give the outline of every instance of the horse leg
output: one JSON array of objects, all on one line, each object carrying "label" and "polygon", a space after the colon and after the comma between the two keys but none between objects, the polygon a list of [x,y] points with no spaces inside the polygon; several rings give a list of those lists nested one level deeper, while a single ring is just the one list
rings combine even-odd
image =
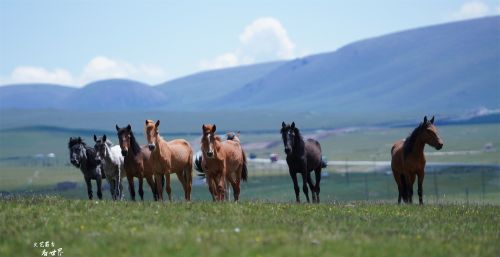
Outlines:
[{"label": "horse leg", "polygon": [[187,182],[185,180],[185,176],[184,178],[183,173],[182,171],[177,173],[176,174],[183,188],[184,193],[186,202],[187,201],[190,201],[189,195]]},{"label": "horse leg", "polygon": [[93,195],[91,181],[89,177],[85,177],[85,181],[86,183],[88,196],[89,200],[92,200],[93,199]]},{"label": "horse leg", "polygon": [[221,174],[218,178],[217,190],[219,201],[224,201],[225,199],[225,177],[223,172],[218,173]]},{"label": "horse leg", "polygon": [[127,175],[127,178],[129,186],[129,190],[132,202],[133,201],[135,201],[135,190],[134,185],[133,176],[129,175]]},{"label": "horse leg", "polygon": [[156,188],[154,189],[154,193],[156,196],[157,200],[163,202],[163,187],[162,183],[163,175],[161,174],[154,174],[154,181],[156,185]]},{"label": "horse leg", "polygon": [[157,201],[158,199],[158,195],[156,189],[156,185],[153,179],[153,176],[151,175],[147,176],[146,175],[146,180],[151,189],[151,190],[153,194],[154,200]]},{"label": "horse leg", "polygon": [[423,205],[423,188],[424,172],[422,171],[416,174],[418,174],[418,188],[419,204],[422,205]]},{"label": "horse leg", "polygon": [[307,179],[307,171],[303,171],[305,172],[302,172],[303,188],[303,192],[306,197],[307,202],[309,203],[310,201],[308,192]]},{"label": "horse leg", "polygon": [[239,201],[240,191],[240,182],[241,182],[239,178],[234,179],[236,180],[230,180],[231,185],[233,189],[234,201],[237,202]]},{"label": "horse leg", "polygon": [[110,191],[112,199],[112,200],[116,200],[116,189],[115,185],[116,187],[115,179],[113,178],[108,178],[110,179],[106,179],[108,180],[108,184],[110,185]]},{"label": "horse leg", "polygon": [[412,202],[413,197],[413,187],[416,177],[416,173],[414,172],[412,173],[411,174],[409,178],[409,199],[410,205],[413,201]]},{"label": "horse leg", "polygon": [[165,186],[166,192],[168,196],[169,202],[172,202],[172,195],[171,182],[170,175],[171,174],[167,173],[165,175]]},{"label": "horse leg", "polygon": [[294,185],[294,189],[296,198],[296,202],[299,203],[300,203],[300,197],[299,195],[300,191],[297,180],[297,173],[290,170],[289,171],[290,175],[292,179]]},{"label": "horse leg", "polygon": [[215,202],[216,201],[215,186],[215,182],[211,176],[207,174],[206,177],[206,183],[208,184],[209,192],[211,193],[213,201]]},{"label": "horse leg", "polygon": [[307,183],[309,186],[309,188],[311,191],[313,203],[316,203],[316,199],[315,188],[313,184],[312,183],[312,179],[310,174],[311,173],[307,171],[306,173]]},{"label": "horse leg", "polygon": [[139,189],[138,191],[141,198],[141,201],[145,200],[144,199],[143,181],[143,176],[141,175],[138,180],[139,180]]},{"label": "horse leg", "polygon": [[320,190],[321,172],[321,167],[315,170],[315,184],[316,202],[318,203],[320,202],[319,193],[320,195]]},{"label": "horse leg", "polygon": [[98,198],[100,201],[102,198],[102,179],[99,175],[96,179],[97,188],[97,192]]}]

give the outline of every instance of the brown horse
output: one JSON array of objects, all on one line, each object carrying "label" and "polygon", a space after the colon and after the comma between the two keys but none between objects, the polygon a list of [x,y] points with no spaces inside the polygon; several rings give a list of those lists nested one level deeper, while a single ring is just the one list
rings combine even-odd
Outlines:
[{"label": "brown horse", "polygon": [[201,164],[202,172],[205,173],[207,183],[211,194],[214,201],[224,201],[225,197],[225,190],[226,180],[230,183],[233,189],[235,202],[239,200],[240,192],[240,184],[241,180],[246,181],[248,174],[246,163],[246,157],[238,139],[222,141],[221,138],[215,135],[217,125],[205,124],[202,127],[203,134],[201,142],[202,159]]},{"label": "brown horse", "polygon": [[428,122],[426,115],[423,122],[417,127],[413,131],[405,140],[396,141],[391,150],[392,159],[391,166],[394,178],[397,184],[399,193],[398,198],[398,203],[401,203],[401,197],[405,203],[412,203],[413,191],[413,185],[417,175],[418,177],[418,187],[419,203],[423,205],[422,190],[423,182],[425,173],[424,172],[426,161],[424,154],[424,148],[427,143],[439,151],[443,146],[443,140],[439,137],[437,129],[434,125],[434,117]]},{"label": "brown horse", "polygon": [[185,200],[190,201],[191,199],[192,177],[192,171],[193,153],[190,145],[185,139],[176,139],[168,142],[162,138],[159,134],[158,128],[160,124],[160,119],[155,123],[151,120],[146,120],[145,125],[145,134],[151,154],[151,163],[157,184],[156,185],[157,190],[159,193],[159,197],[162,201],[163,199],[161,179],[165,174],[166,180],[166,190],[169,200],[172,201],[170,181],[170,174],[175,173],[177,176],[183,187],[184,191]]},{"label": "brown horse", "polygon": [[142,200],[144,200],[143,182],[143,178],[145,178],[150,186],[155,200],[159,199],[154,184],[152,168],[150,164],[150,151],[147,146],[139,146],[131,129],[130,123],[127,127],[121,128],[116,125],[116,128],[122,155],[124,156],[124,168],[129,185],[129,189],[132,200],[135,201],[135,191],[133,178],[137,177],[139,181],[139,194]]}]

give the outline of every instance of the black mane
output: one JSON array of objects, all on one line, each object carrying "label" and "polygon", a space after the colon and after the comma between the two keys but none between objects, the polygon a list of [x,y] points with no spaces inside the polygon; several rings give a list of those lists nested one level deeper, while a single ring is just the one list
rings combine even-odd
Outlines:
[{"label": "black mane", "polygon": [[408,155],[412,154],[411,153],[417,137],[422,130],[427,124],[421,123],[420,123],[405,140],[403,146],[404,153],[405,159]]},{"label": "black mane", "polygon": [[74,146],[78,144],[82,144],[86,149],[87,147],[87,145],[86,144],[81,137],[79,137],[75,138],[71,137],[68,143],[68,148],[72,148]]}]

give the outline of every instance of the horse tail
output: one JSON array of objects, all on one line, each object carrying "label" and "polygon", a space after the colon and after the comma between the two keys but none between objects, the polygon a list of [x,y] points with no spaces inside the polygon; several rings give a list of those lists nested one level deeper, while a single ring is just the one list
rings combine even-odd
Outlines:
[{"label": "horse tail", "polygon": [[198,176],[203,177],[205,177],[205,172],[202,167],[202,156],[201,154],[197,156],[196,155],[194,163],[196,171],[198,172]]},{"label": "horse tail", "polygon": [[193,158],[193,154],[192,149],[189,154],[189,157],[187,167],[185,167],[183,171],[183,175],[185,180],[188,184],[192,184],[192,174],[193,164],[192,162]]},{"label": "horse tail", "polygon": [[247,181],[248,176],[247,161],[246,155],[244,151],[243,150],[242,148],[243,164],[242,175],[242,179],[243,181]]},{"label": "horse tail", "polygon": [[322,156],[321,159],[321,168],[326,168],[328,165],[327,161],[324,160]]}]

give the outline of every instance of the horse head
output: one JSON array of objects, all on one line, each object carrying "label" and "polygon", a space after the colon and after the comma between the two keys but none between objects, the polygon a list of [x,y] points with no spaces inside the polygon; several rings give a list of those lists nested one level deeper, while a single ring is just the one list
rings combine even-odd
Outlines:
[{"label": "horse head", "polygon": [[160,120],[159,120],[155,123],[151,120],[146,120],[144,130],[145,128],[145,134],[149,149],[152,153],[156,148],[155,141],[156,143],[159,136],[159,132],[158,128],[160,124]]},{"label": "horse head", "polygon": [[292,154],[296,144],[297,140],[300,136],[298,128],[295,127],[295,123],[293,122],[289,125],[284,122],[282,122],[282,127],[280,133],[281,133],[284,146],[284,150],[287,155]]},{"label": "horse head", "polygon": [[70,163],[79,169],[82,163],[86,158],[86,154],[85,145],[82,138],[80,137],[75,137],[77,138],[70,137],[68,145],[69,150],[70,154]]},{"label": "horse head", "polygon": [[216,149],[214,145],[216,140],[217,140],[215,133],[216,129],[216,125],[214,124],[203,124],[202,129],[203,134],[201,148],[202,148],[202,152],[205,153],[208,158],[214,158],[216,154]]},{"label": "horse head", "polygon": [[421,131],[422,137],[424,142],[430,145],[436,149],[437,150],[441,150],[444,144],[443,141],[439,136],[438,131],[435,125],[434,124],[434,116],[429,120],[427,120],[427,116],[425,116],[422,125],[422,133]]},{"label": "horse head", "polygon": [[129,123],[128,126],[123,128],[118,127],[118,125],[116,125],[117,135],[118,135],[119,143],[121,150],[121,152],[124,157],[127,156],[128,152],[131,147],[131,139],[132,135],[131,126]]},{"label": "horse head", "polygon": [[96,152],[97,158],[100,160],[104,160],[104,158],[108,157],[109,152],[108,154],[107,144],[108,144],[106,135],[104,135],[100,138],[99,138],[95,135],[94,134],[94,139],[95,143],[94,148]]}]

